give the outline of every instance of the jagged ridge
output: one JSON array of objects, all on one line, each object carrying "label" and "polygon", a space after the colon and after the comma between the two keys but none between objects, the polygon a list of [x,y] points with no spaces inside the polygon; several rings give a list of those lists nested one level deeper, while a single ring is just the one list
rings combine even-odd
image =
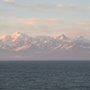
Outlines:
[{"label": "jagged ridge", "polygon": [[29,49],[33,49],[37,51],[40,50],[44,50],[42,51],[47,50],[60,50],[58,51],[63,50],[64,50],[79,49],[77,50],[81,49],[79,50],[83,49],[82,50],[84,49],[86,50],[88,49],[89,51],[90,47],[90,41],[87,40],[82,37],[80,37],[76,39],[73,39],[75,40],[69,38],[65,35],[63,34],[59,36],[58,36],[55,38],[47,36],[43,36],[31,37],[28,35],[23,33],[17,32],[16,32],[11,35],[5,35],[0,37],[0,48],[5,50],[16,51],[23,51]]}]

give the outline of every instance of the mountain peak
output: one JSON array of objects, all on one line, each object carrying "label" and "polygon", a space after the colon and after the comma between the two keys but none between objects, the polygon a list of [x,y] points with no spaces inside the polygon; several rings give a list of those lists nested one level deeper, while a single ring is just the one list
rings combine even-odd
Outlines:
[{"label": "mountain peak", "polygon": [[13,42],[18,41],[25,41],[29,39],[31,37],[29,35],[24,33],[19,32],[15,32],[10,36],[12,37],[12,41],[15,41]]},{"label": "mountain peak", "polygon": [[20,32],[15,32],[11,35],[13,36],[14,34],[14,36],[23,34]]},{"label": "mountain peak", "polygon": [[86,42],[86,43],[90,42],[89,40],[82,36],[79,36],[76,41],[81,42]]},{"label": "mountain peak", "polygon": [[62,40],[68,40],[69,38],[64,34],[63,34],[59,36],[58,35],[57,39]]}]

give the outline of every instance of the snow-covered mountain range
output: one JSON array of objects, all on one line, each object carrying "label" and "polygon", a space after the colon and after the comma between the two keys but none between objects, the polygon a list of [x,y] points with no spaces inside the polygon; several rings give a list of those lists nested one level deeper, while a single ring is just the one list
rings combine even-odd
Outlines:
[{"label": "snow-covered mountain range", "polygon": [[77,38],[73,39],[72,38],[68,38],[67,36],[63,34],[58,36],[55,38],[56,37],[44,36],[39,36],[33,37],[27,34],[22,33],[18,32],[16,32],[11,35],[4,35],[0,37],[0,60],[3,59],[21,59],[34,60],[32,59],[37,60],[64,60],[62,59],[68,60],[77,59],[79,60],[90,59],[90,41],[81,36]]}]

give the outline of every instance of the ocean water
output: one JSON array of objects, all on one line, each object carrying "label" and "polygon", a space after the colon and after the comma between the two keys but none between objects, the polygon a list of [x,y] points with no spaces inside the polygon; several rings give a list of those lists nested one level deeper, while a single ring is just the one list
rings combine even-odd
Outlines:
[{"label": "ocean water", "polygon": [[21,61],[13,61],[15,62],[7,61],[1,61],[0,64],[0,90],[90,90],[90,62],[88,61],[35,61],[37,62],[31,61],[25,61],[27,62]]}]

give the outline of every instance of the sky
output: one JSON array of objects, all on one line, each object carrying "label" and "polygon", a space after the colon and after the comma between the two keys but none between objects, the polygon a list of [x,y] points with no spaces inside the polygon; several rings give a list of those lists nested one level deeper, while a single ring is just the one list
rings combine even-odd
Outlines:
[{"label": "sky", "polygon": [[20,32],[29,33],[33,36],[38,35],[52,35],[56,36],[62,33],[64,33],[70,36],[76,36],[81,35],[88,36],[90,38],[89,34],[90,32],[90,0],[0,0],[0,35],[5,34],[11,34],[11,33],[19,31]]}]

